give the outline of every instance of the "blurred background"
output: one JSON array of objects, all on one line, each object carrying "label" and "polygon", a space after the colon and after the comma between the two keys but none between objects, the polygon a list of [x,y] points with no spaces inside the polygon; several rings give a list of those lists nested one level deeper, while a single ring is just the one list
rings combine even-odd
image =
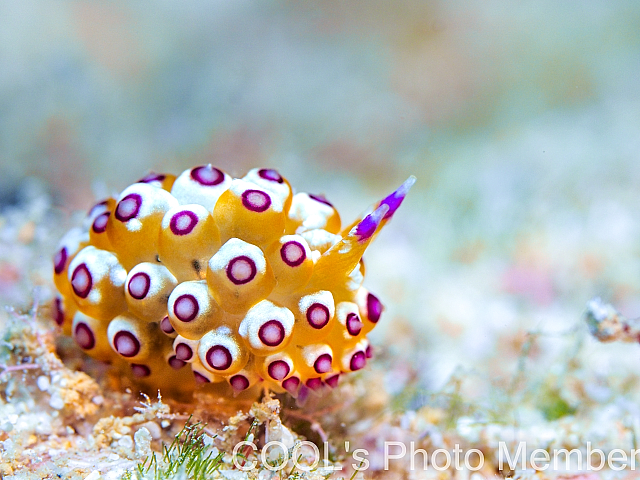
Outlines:
[{"label": "blurred background", "polygon": [[[579,328],[586,301],[599,294],[631,316],[640,315],[640,2],[588,0],[582,2],[528,1],[280,1],[100,2],[26,1],[0,3],[0,201],[4,213],[0,242],[0,297],[4,303],[20,302],[11,286],[21,279],[50,287],[50,255],[63,230],[96,199],[120,190],[150,171],[177,172],[208,161],[237,176],[258,165],[278,168],[298,190],[324,194],[339,208],[345,224],[412,174],[418,179],[405,204],[368,252],[366,285],[386,302],[385,322],[373,333],[374,343],[395,356],[388,388],[403,384],[402,358],[417,365],[425,385],[442,386],[457,368],[479,369],[485,377],[508,378],[529,331],[544,331],[550,335],[539,346],[540,367],[568,346],[563,332]],[[44,196],[56,212],[56,227],[45,227],[38,216],[30,237],[11,221],[12,207]],[[639,347],[622,345],[622,359],[594,353],[594,368],[610,374],[622,362],[638,365]],[[28,264],[28,247],[35,237],[46,244]],[[23,266],[43,272],[38,281]]]}]

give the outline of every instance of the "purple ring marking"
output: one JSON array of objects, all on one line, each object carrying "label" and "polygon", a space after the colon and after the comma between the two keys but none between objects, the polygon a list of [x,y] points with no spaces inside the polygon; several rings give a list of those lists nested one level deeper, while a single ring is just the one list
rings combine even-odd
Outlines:
[{"label": "purple ring marking", "polygon": [[134,299],[140,300],[146,297],[148,293],[150,288],[150,284],[151,280],[148,274],[144,272],[138,272],[131,277],[129,281],[127,286],[128,292]]},{"label": "purple ring marking", "polygon": [[249,381],[244,375],[239,374],[232,376],[229,380],[229,382],[232,387],[234,391],[239,392],[245,390],[249,387]]},{"label": "purple ring marking", "polygon": [[165,334],[170,335],[176,332],[171,324],[168,316],[165,316],[160,322],[160,328]]},{"label": "purple ring marking", "polygon": [[300,265],[304,262],[306,258],[306,254],[303,246],[299,242],[295,241],[288,241],[281,247],[280,252],[281,257],[284,263],[291,267],[295,267]]},{"label": "purple ring marking", "polygon": [[210,383],[210,380],[205,376],[198,372],[193,371],[195,382],[198,384],[203,384]]},{"label": "purple ring marking", "polygon": [[365,356],[368,360],[369,359],[373,357],[373,350],[371,346],[372,345],[367,345],[366,349],[365,350]]},{"label": "purple ring marking", "polygon": [[189,345],[183,343],[179,343],[175,348],[175,355],[177,359],[183,361],[187,361],[191,359],[193,355],[193,351]]},{"label": "purple ring marking", "polygon": [[307,320],[311,327],[316,329],[320,329],[327,325],[330,319],[330,313],[328,307],[320,303],[314,303],[307,309],[306,316]]},{"label": "purple ring marking", "polygon": [[139,364],[131,364],[130,367],[134,376],[138,378],[148,377],[151,373],[151,371],[149,367],[145,365]]},{"label": "purple ring marking", "polygon": [[76,267],[72,275],[71,284],[74,292],[78,297],[83,298],[87,297],[92,287],[92,277],[90,272],[86,264],[82,263]]},{"label": "purple ring marking", "polygon": [[54,300],[54,312],[53,319],[57,325],[62,326],[62,325],[64,321],[64,313],[63,311],[61,299],[57,296]]},{"label": "purple ring marking", "polygon": [[184,210],[173,215],[170,221],[170,228],[173,234],[179,236],[186,235],[192,232],[192,231],[198,222],[198,216],[193,212],[188,210]]},{"label": "purple ring marking", "polygon": [[263,179],[279,183],[283,183],[284,181],[283,177],[274,169],[261,169],[258,171],[258,175]]},{"label": "purple ring marking", "polygon": [[94,348],[96,343],[94,334],[91,329],[87,324],[83,322],[78,322],[74,330],[74,338],[76,342],[82,349],[86,350],[90,350]]},{"label": "purple ring marking", "polygon": [[116,352],[122,356],[128,358],[133,357],[139,353],[140,349],[140,343],[134,334],[128,331],[120,331],[115,334],[113,342]]},{"label": "purple ring marking", "polygon": [[323,382],[321,378],[317,377],[313,378],[311,378],[306,381],[305,384],[307,387],[314,391],[316,391],[322,388],[324,382]]},{"label": "purple ring marking", "polygon": [[185,294],[178,297],[175,302],[173,310],[176,317],[181,321],[186,323],[192,321],[198,315],[199,311],[199,306],[197,301],[195,297],[191,294]]},{"label": "purple ring marking", "polygon": [[247,256],[243,255],[232,259],[227,266],[226,273],[230,281],[236,285],[243,285],[253,280],[258,272],[254,261]]},{"label": "purple ring marking", "polygon": [[295,393],[298,389],[300,385],[300,379],[294,376],[282,381],[282,387],[290,393],[295,394]]},{"label": "purple ring marking", "polygon": [[137,181],[139,182],[136,183],[146,183],[161,182],[165,180],[166,179],[166,175],[162,174],[149,173],[149,174]]},{"label": "purple ring marking", "polygon": [[169,365],[176,370],[181,368],[185,366],[186,364],[187,363],[182,360],[178,359],[174,354],[173,356],[169,357],[168,362]]},{"label": "purple ring marking", "polygon": [[198,183],[204,186],[214,186],[219,184],[223,182],[224,178],[224,173],[220,170],[210,165],[206,165],[193,168],[190,173],[191,178]]},{"label": "purple ring marking", "polygon": [[367,296],[367,315],[369,320],[374,323],[377,323],[380,318],[383,308],[382,304],[376,296],[370,293]]},{"label": "purple ring marking", "polygon": [[357,351],[351,358],[350,363],[350,368],[352,371],[356,371],[363,368],[366,364],[366,357],[365,352],[361,351]]},{"label": "purple ring marking", "polygon": [[331,207],[334,208],[333,204],[330,203],[327,199],[322,196],[311,194],[307,194],[310,198],[318,202],[322,203]]},{"label": "purple ring marking", "polygon": [[65,268],[68,256],[66,247],[62,247],[54,256],[54,269],[56,274],[59,274],[63,272]]},{"label": "purple ring marking", "polygon": [[142,202],[142,198],[139,194],[131,193],[122,199],[118,204],[115,211],[115,216],[119,221],[124,222],[136,217],[138,215]]},{"label": "purple ring marking", "polygon": [[286,361],[282,360],[277,360],[270,363],[267,369],[269,376],[275,380],[279,381],[284,379],[290,372],[290,367]]},{"label": "purple ring marking", "polygon": [[285,331],[284,327],[280,321],[273,319],[264,323],[259,329],[258,334],[260,341],[267,346],[274,347],[280,345],[284,341],[285,337]]},{"label": "purple ring marking", "polygon": [[102,201],[93,205],[87,214],[88,217],[91,217],[98,208],[101,207],[108,205],[108,200],[103,200],[105,201]]},{"label": "purple ring marking", "polygon": [[332,356],[327,353],[321,355],[314,361],[314,367],[315,371],[319,374],[327,373],[327,372],[331,371],[332,367]]},{"label": "purple ring marking", "polygon": [[336,388],[337,387],[339,382],[340,374],[337,374],[325,379],[325,383],[330,387],[332,388]]},{"label": "purple ring marking", "polygon": [[231,366],[232,362],[232,358],[231,354],[227,348],[221,345],[215,345],[209,349],[206,355],[206,360],[209,365],[216,370],[226,370]]},{"label": "purple ring marking", "polygon": [[270,207],[271,203],[271,199],[267,193],[259,190],[252,189],[248,189],[242,193],[242,203],[244,207],[251,211],[260,213],[266,211]]},{"label": "purple ring marking", "polygon": [[345,323],[348,333],[352,336],[357,336],[361,332],[363,325],[358,315],[352,312],[347,315]]},{"label": "purple ring marking", "polygon": [[311,390],[305,386],[304,385],[300,385],[300,387],[297,393],[292,393],[292,396],[297,394],[297,400],[300,404],[304,404],[309,396],[309,394]]},{"label": "purple ring marking", "polygon": [[107,225],[111,212],[104,212],[96,217],[92,225],[92,230],[98,234],[103,233],[106,229]]}]

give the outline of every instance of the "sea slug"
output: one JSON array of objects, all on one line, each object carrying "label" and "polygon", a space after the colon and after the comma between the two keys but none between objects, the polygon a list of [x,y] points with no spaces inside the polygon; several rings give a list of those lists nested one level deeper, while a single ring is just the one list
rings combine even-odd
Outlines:
[{"label": "sea slug", "polygon": [[187,170],[180,175],[150,174],[124,190],[118,198],[109,198],[92,207],[82,225],[66,233],[54,256],[54,281],[58,291],[53,308],[54,320],[66,334],[71,334],[80,348],[91,357],[116,364],[126,362],[131,376],[146,385],[171,391],[191,391],[199,384],[226,382],[235,394],[260,383],[272,390],[296,395],[336,387],[341,375],[362,369],[372,354],[366,334],[374,328],[384,310],[379,298],[361,286],[364,275],[362,255],[374,237],[397,210],[415,180],[413,176],[357,220],[343,229],[337,209],[324,197],[306,193],[294,193],[288,181],[274,169],[254,169],[238,180],[209,164]]}]

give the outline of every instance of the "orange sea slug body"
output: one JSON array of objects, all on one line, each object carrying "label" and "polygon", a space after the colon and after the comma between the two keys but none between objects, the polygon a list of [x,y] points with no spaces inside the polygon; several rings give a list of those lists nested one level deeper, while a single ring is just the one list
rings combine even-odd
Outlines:
[{"label": "orange sea slug body", "polygon": [[372,351],[365,336],[379,320],[383,307],[377,297],[361,286],[364,274],[361,258],[367,246],[400,205],[414,181],[413,177],[375,206],[372,211],[341,231],[339,212],[324,198],[304,193],[295,194],[286,179],[273,169],[253,169],[243,179],[235,179],[209,164],[188,170],[179,175],[149,175],[124,190],[118,199],[110,198],[91,209],[83,226],[72,230],[63,238],[54,257],[54,281],[59,293],[54,302],[54,319],[86,353],[100,360],[128,363],[132,377],[149,386],[188,393],[198,384],[226,382],[236,394],[262,382],[274,391],[295,395],[336,387],[340,375],[363,368]]}]

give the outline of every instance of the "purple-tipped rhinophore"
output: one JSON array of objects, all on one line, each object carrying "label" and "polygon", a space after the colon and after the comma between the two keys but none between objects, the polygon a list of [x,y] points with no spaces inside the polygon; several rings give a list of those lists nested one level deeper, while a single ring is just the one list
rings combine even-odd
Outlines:
[{"label": "purple-tipped rhinophore", "polygon": [[266,211],[270,207],[271,203],[271,198],[267,193],[260,190],[250,189],[243,192],[241,197],[242,199],[243,206],[249,210],[258,213]]},{"label": "purple-tipped rhinophore", "polygon": [[381,315],[383,308],[382,304],[376,296],[370,293],[367,296],[367,315],[369,320],[374,323],[377,323]]},{"label": "purple-tipped rhinophore", "polygon": [[126,331],[120,331],[115,334],[113,342],[116,352],[122,356],[128,358],[133,357],[139,353],[140,349],[140,343],[133,333]]},{"label": "purple-tipped rhinophore", "polygon": [[330,207],[334,207],[332,203],[331,203],[325,198],[321,195],[307,194],[310,198],[316,201],[324,204],[329,206]]},{"label": "purple-tipped rhinophore", "polygon": [[363,324],[358,315],[354,313],[349,313],[346,318],[346,326],[348,333],[352,336],[356,336],[362,331]]},{"label": "purple-tipped rhinophore", "polygon": [[56,274],[60,274],[64,271],[68,257],[67,251],[66,247],[62,247],[54,256],[54,270]]},{"label": "purple-tipped rhinophore", "polygon": [[356,237],[358,241],[363,242],[372,237],[389,208],[387,204],[381,204],[375,211],[368,215],[357,224],[352,231],[352,232]]},{"label": "purple-tipped rhinophore", "polygon": [[257,269],[254,261],[247,256],[242,255],[232,259],[227,266],[226,271],[227,276],[231,282],[237,285],[245,284],[254,279],[257,273]]},{"label": "purple-tipped rhinophore", "polygon": [[188,210],[184,210],[173,215],[170,221],[170,228],[173,234],[178,236],[187,235],[191,232],[198,222],[198,218],[196,214]]},{"label": "purple-tipped rhinophore", "polygon": [[330,388],[336,388],[338,385],[340,377],[340,374],[336,374],[326,379],[325,382]]},{"label": "purple-tipped rhinophore", "polygon": [[284,379],[290,372],[290,368],[287,362],[281,360],[277,360],[270,363],[267,369],[269,376],[275,380],[279,381]]},{"label": "purple-tipped rhinophore", "polygon": [[118,204],[115,211],[115,218],[122,222],[125,222],[134,218],[138,215],[142,202],[142,198],[139,194],[131,193],[123,198]]},{"label": "purple-tipped rhinophore", "polygon": [[214,167],[210,164],[204,166],[200,166],[192,169],[190,174],[192,179],[200,184],[204,186],[215,186],[223,182],[224,178],[224,173],[220,170]]},{"label": "purple-tipped rhinophore", "polygon": [[150,369],[147,365],[139,364],[131,364],[130,367],[132,372],[135,377],[140,378],[146,377],[150,375],[151,374],[151,370]]},{"label": "purple-tipped rhinophore", "polygon": [[366,354],[362,351],[358,351],[352,355],[350,362],[350,368],[353,372],[363,368],[366,364]]},{"label": "purple-tipped rhinophore", "polygon": [[300,379],[294,376],[293,376],[283,381],[282,382],[281,386],[291,394],[295,396],[300,386]]},{"label": "purple-tipped rhinophore", "polygon": [[184,343],[180,343],[176,345],[175,350],[176,358],[182,361],[188,361],[192,358],[193,354],[192,348],[188,345]]},{"label": "purple-tipped rhinophore", "polygon": [[150,285],[151,280],[148,274],[144,272],[138,272],[131,277],[128,283],[128,291],[131,296],[135,299],[140,300],[146,297],[149,291]]},{"label": "purple-tipped rhinophore", "polygon": [[327,353],[321,355],[314,361],[314,367],[315,371],[319,374],[327,373],[327,372],[331,371],[332,367],[332,356]]},{"label": "purple-tipped rhinophore", "polygon": [[320,329],[326,326],[330,319],[330,313],[328,307],[320,303],[314,303],[307,309],[306,316],[309,325],[316,329]]},{"label": "purple-tipped rhinophore", "polygon": [[86,298],[89,294],[92,287],[92,277],[90,272],[86,264],[82,263],[76,267],[72,275],[71,284],[74,292],[78,297],[82,298]]},{"label": "purple-tipped rhinophore", "polygon": [[109,217],[110,217],[111,212],[104,212],[96,217],[92,225],[92,230],[98,234],[103,233],[106,229]]},{"label": "purple-tipped rhinophore", "polygon": [[284,181],[283,177],[275,170],[273,169],[261,169],[258,171],[258,175],[263,179],[279,183],[283,183]]},{"label": "purple-tipped rhinophore", "polygon": [[229,379],[229,383],[235,392],[240,392],[247,389],[250,383],[247,377],[241,374],[236,374]]},{"label": "purple-tipped rhinophore", "polygon": [[166,316],[161,320],[160,324],[160,328],[165,334],[170,335],[176,332],[171,324],[168,316]]},{"label": "purple-tipped rhinophore", "polygon": [[311,378],[306,381],[305,384],[308,388],[314,391],[316,391],[322,388],[324,384],[324,383],[321,378],[317,377],[315,378]]},{"label": "purple-tipped rhinophore", "polygon": [[74,338],[76,342],[82,349],[86,350],[90,350],[94,348],[96,343],[94,335],[91,328],[85,322],[80,322],[76,324],[74,331]]},{"label": "purple-tipped rhinophore", "polygon": [[284,341],[285,337],[285,329],[281,322],[277,320],[273,319],[266,322],[259,328],[258,335],[261,342],[266,345],[272,347],[278,346]]},{"label": "purple-tipped rhinophore", "polygon": [[172,357],[171,355],[167,361],[170,366],[174,369],[179,369],[185,366],[186,362],[177,358],[177,356],[173,355]]},{"label": "purple-tipped rhinophore", "polygon": [[300,265],[304,262],[306,258],[306,254],[303,245],[296,241],[288,241],[281,247],[280,252],[281,257],[284,263],[291,267],[295,267]]},{"label": "purple-tipped rhinophore", "polygon": [[380,202],[380,205],[386,204],[389,208],[388,212],[384,216],[385,219],[392,217],[395,212],[399,207],[406,196],[408,192],[417,179],[413,176],[410,176],[399,188]]},{"label": "purple-tipped rhinophore", "polygon": [[64,321],[64,314],[62,306],[62,302],[60,298],[56,297],[54,300],[53,318],[56,324],[60,326],[62,326],[62,325]]},{"label": "purple-tipped rhinophore", "polygon": [[215,345],[209,349],[206,355],[206,361],[213,369],[218,370],[226,370],[231,366],[232,362],[232,356],[228,349],[221,345]]},{"label": "purple-tipped rhinophore", "polygon": [[193,320],[198,315],[199,311],[199,307],[198,303],[196,299],[193,295],[189,294],[184,294],[177,298],[174,304],[174,314],[180,321],[185,322],[189,322]]}]

